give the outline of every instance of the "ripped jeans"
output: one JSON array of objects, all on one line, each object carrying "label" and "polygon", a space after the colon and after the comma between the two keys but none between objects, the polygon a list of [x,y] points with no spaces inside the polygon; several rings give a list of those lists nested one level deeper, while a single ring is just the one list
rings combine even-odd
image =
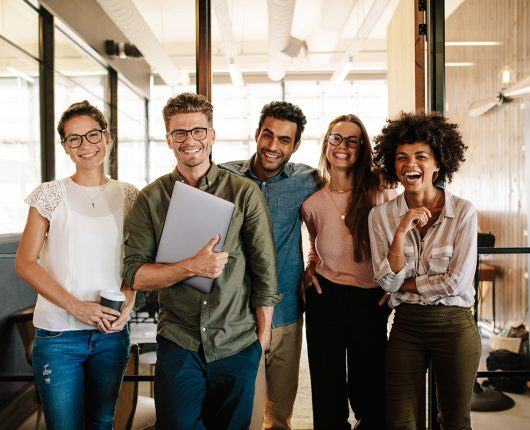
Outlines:
[{"label": "ripped jeans", "polygon": [[122,381],[122,377],[126,367],[130,349],[128,328],[118,333],[105,334],[94,330],[75,330],[59,332],[36,328],[36,335],[34,343],[32,363],[36,386],[40,397],[48,430],[109,430],[113,429],[115,407]]}]

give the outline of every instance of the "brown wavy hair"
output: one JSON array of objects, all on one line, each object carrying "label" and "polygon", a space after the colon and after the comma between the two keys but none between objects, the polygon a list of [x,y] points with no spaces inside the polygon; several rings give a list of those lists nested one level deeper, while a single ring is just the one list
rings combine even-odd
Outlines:
[{"label": "brown wavy hair", "polygon": [[379,184],[378,176],[373,171],[373,160],[372,149],[369,136],[363,123],[358,117],[352,114],[345,114],[337,117],[331,121],[324,137],[319,164],[319,172],[323,180],[324,185],[330,181],[330,163],[326,156],[328,145],[327,137],[331,134],[333,127],[340,122],[349,122],[358,126],[361,131],[361,144],[357,149],[357,159],[351,167],[352,187],[351,199],[348,204],[345,218],[345,222],[352,235],[354,247],[353,255],[355,262],[361,262],[371,257],[368,228],[368,215],[375,203],[375,193]]}]

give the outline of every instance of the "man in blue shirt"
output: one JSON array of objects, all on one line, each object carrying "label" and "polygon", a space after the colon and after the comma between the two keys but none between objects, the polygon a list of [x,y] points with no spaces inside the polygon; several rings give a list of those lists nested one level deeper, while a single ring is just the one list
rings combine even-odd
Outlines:
[{"label": "man in blue shirt", "polygon": [[302,323],[303,303],[301,294],[303,265],[300,208],[304,200],[318,189],[320,183],[316,170],[308,166],[289,162],[290,157],[299,147],[306,120],[302,111],[299,107],[287,102],[274,101],[263,107],[255,135],[258,151],[248,160],[225,163],[219,166],[253,180],[261,189],[267,202],[272,220],[278,266],[279,289],[283,299],[275,307],[272,324],[272,334],[270,346],[262,358],[257,379],[251,430],[272,429],[289,429],[298,383],[298,377],[302,338]]}]

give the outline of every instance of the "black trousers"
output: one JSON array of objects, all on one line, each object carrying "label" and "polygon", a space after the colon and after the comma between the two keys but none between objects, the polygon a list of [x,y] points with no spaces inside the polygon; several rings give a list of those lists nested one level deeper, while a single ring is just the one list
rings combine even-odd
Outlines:
[{"label": "black trousers", "polygon": [[379,430],[385,429],[384,416],[384,367],[387,338],[387,321],[390,310],[387,305],[379,306],[378,302],[385,292],[380,288],[366,289],[333,283],[318,275],[319,282],[323,292],[319,295],[312,286],[306,292],[306,331],[311,383],[314,429],[337,430],[350,429],[348,399],[357,420],[361,421],[358,429]]}]

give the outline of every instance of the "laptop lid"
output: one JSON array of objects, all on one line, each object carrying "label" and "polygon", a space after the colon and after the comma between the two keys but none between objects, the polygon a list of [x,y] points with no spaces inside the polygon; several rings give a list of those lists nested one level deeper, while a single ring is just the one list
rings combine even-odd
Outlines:
[{"label": "laptop lid", "polygon": [[[195,256],[215,235],[220,234],[220,239],[214,248],[217,253],[222,250],[235,205],[233,203],[188,185],[181,182],[175,182],[155,261],[159,263],[173,263]],[[195,276],[181,282],[208,294],[212,287],[214,279]]]}]

